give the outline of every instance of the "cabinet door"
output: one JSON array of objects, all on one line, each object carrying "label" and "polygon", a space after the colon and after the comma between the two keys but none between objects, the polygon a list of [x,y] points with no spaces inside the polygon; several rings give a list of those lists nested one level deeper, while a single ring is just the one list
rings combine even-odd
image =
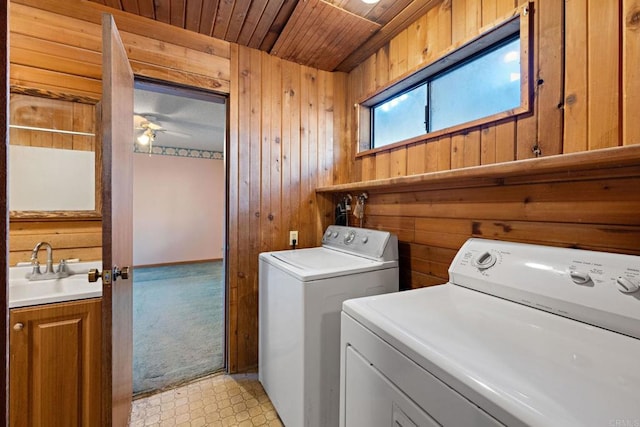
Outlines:
[{"label": "cabinet door", "polygon": [[10,423],[11,427],[26,426],[100,426],[100,356],[101,333],[100,298],[81,301],[10,310]]}]

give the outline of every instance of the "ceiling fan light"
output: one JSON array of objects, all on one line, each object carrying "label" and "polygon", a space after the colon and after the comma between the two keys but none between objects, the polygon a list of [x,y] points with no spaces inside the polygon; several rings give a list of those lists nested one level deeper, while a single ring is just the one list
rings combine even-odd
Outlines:
[{"label": "ceiling fan light", "polygon": [[141,145],[148,145],[151,139],[145,130],[145,132],[144,133],[137,137],[137,142]]},{"label": "ceiling fan light", "polygon": [[373,4],[378,3],[379,0],[360,0],[363,2],[367,4]]}]

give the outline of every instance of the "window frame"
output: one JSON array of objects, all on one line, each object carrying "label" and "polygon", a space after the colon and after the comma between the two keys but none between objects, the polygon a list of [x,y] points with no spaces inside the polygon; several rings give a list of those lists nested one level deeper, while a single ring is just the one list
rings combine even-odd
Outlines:
[{"label": "window frame", "polygon": [[[357,148],[356,157],[377,153],[450,134],[507,118],[531,112],[533,85],[531,67],[532,63],[531,28],[529,6],[526,4],[515,9],[511,16],[475,37],[453,46],[439,58],[401,76],[355,105],[357,125]],[[520,42],[520,106],[511,109],[467,122],[375,148],[371,148],[373,131],[372,114],[373,108],[422,84],[449,70],[462,65],[498,44],[503,42],[519,34]]]}]

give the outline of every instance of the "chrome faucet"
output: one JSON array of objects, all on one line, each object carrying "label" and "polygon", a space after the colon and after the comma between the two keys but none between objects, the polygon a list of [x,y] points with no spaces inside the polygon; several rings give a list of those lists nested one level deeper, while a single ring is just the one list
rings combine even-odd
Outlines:
[{"label": "chrome faucet", "polygon": [[[66,265],[65,260],[61,260],[57,271],[54,271],[53,264],[53,249],[50,243],[46,242],[37,243],[32,252],[31,258],[32,272],[27,274],[27,279],[32,281],[37,280],[42,280],[66,277],[70,274],[66,271]],[[38,254],[41,247],[45,246],[47,253],[47,259],[45,271],[43,274],[40,269],[40,264],[38,260]]]}]

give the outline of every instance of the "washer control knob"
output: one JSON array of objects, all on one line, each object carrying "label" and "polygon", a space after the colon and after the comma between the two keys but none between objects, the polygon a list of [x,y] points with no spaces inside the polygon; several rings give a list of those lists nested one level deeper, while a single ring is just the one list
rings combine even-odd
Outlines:
[{"label": "washer control knob", "polygon": [[350,244],[355,240],[356,236],[356,232],[355,231],[351,231],[344,235],[344,243],[348,245],[349,244]]},{"label": "washer control knob", "polygon": [[496,256],[488,251],[486,251],[479,256],[473,260],[473,265],[480,270],[484,270],[490,268],[495,264],[497,259]]},{"label": "washer control knob", "polygon": [[331,237],[332,233],[329,229],[325,234],[325,238],[327,238]]},{"label": "washer control knob", "polygon": [[637,291],[640,289],[640,285],[635,281],[628,278],[622,277],[621,276],[616,279],[616,284],[618,288],[621,292],[629,294]]},{"label": "washer control knob", "polygon": [[367,238],[369,237],[365,236],[362,239],[362,243],[365,244],[367,243],[369,239]]},{"label": "washer control knob", "polygon": [[337,238],[339,234],[337,231],[334,231],[332,236],[334,237],[332,238]]},{"label": "washer control knob", "polygon": [[588,273],[579,271],[571,270],[569,274],[573,282],[580,285],[588,283],[592,280]]}]

